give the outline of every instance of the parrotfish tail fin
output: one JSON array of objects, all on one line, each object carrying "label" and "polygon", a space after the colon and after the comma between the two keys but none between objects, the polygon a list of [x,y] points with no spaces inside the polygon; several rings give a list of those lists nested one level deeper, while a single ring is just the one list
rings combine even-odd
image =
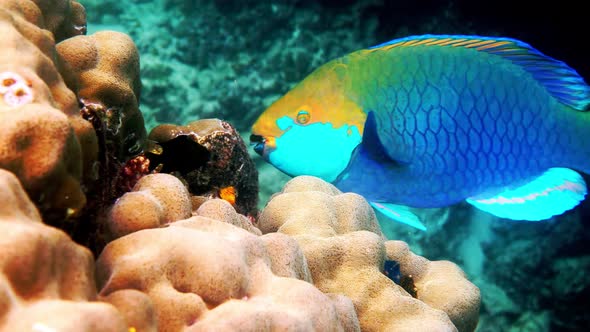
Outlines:
[{"label": "parrotfish tail fin", "polygon": [[506,190],[498,195],[487,197],[481,196],[467,199],[468,203],[482,210],[499,217],[515,220],[536,221],[544,220],[563,213],[575,207],[583,200],[587,193],[586,183],[580,174],[567,168],[551,168],[532,181],[523,185]]},{"label": "parrotfish tail fin", "polygon": [[381,213],[390,219],[413,227],[420,230],[425,231],[428,229],[426,227],[415,214],[411,212],[409,208],[405,206],[388,203],[384,203],[370,202],[370,204],[373,208]]}]

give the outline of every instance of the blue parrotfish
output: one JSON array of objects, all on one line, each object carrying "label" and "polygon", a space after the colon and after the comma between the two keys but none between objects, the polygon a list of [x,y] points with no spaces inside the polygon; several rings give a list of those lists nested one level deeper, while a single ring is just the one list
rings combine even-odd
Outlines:
[{"label": "blue parrotfish", "polygon": [[332,183],[342,191],[359,193],[388,217],[424,230],[424,226],[410,208],[446,207],[465,200],[480,209],[502,218],[533,221],[544,220],[573,208],[583,200],[588,190],[580,173],[590,173],[590,87],[576,71],[564,63],[545,55],[522,41],[506,38],[454,35],[422,35],[398,39],[351,53],[322,65],[264,111],[253,126],[251,140],[255,151],[280,170],[292,176],[312,175]]}]

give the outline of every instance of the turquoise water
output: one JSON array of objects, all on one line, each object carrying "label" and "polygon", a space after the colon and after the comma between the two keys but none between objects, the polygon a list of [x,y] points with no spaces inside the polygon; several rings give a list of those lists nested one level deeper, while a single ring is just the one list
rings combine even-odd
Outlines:
[{"label": "turquoise water", "polygon": [[[557,5],[548,10],[541,7],[518,10],[500,2],[490,6],[483,3],[428,1],[415,5],[377,1],[347,1],[336,3],[325,1],[131,1],[81,1],[87,9],[90,32],[107,29],[126,32],[134,39],[141,54],[142,78],[141,108],[149,129],[160,123],[184,123],[201,118],[221,118],[230,122],[247,138],[250,126],[264,109],[319,65],[343,54],[401,36],[426,33],[452,33],[509,36],[526,41],[548,54],[568,63],[588,79],[589,67],[585,60],[590,58],[575,42],[582,30],[578,10]],[[583,308],[589,305],[590,278],[585,272],[590,270],[590,253],[586,244],[590,236],[589,205],[586,201],[580,208],[544,223],[518,223],[497,219],[463,204],[448,209],[426,210],[420,213],[430,230],[423,232],[382,220],[382,228],[388,237],[408,242],[413,251],[430,259],[447,259],[457,263],[481,290],[482,302],[479,331],[578,331],[590,326],[590,317]],[[261,205],[289,179],[252,153],[260,167]]]}]

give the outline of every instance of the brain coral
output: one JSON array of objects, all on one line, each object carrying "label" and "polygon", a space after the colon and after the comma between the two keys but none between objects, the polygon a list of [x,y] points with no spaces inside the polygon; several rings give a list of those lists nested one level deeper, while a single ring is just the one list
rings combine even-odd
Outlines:
[{"label": "brain coral", "polygon": [[[324,294],[308,282],[310,274],[302,254],[294,240],[282,234],[273,234],[258,236],[231,224],[231,220],[225,222],[199,215],[172,223],[164,228],[142,230],[122,237],[108,244],[97,261],[97,276],[101,296],[109,297],[118,292],[134,289],[145,293],[150,298],[157,317],[158,331],[228,331],[232,330],[249,331],[287,330],[294,331],[358,331],[359,327],[352,303],[345,296]],[[141,318],[147,309],[137,311],[139,305],[133,301],[115,303],[128,319],[129,324],[133,324],[134,310]],[[221,204],[231,208],[228,203],[221,200],[213,200],[204,204]],[[225,209],[200,206],[203,210],[216,214],[215,210]],[[144,298],[138,295],[138,300],[145,304]]]},{"label": "brain coral", "polygon": [[[342,194],[334,186],[312,177],[298,177],[288,182],[281,194],[274,196],[259,217],[258,224],[263,233],[280,232],[293,236],[300,245],[307,259],[314,283],[322,292],[343,294],[352,299],[363,331],[380,331],[384,330],[399,331],[427,330],[446,331],[473,331],[477,324],[480,300],[479,289],[468,281],[458,267],[450,262],[431,262],[412,254],[398,242],[386,241],[380,231],[373,210],[362,197],[351,193]],[[418,294],[416,299],[408,292],[383,274],[385,260],[397,260],[407,277],[414,280],[410,292]]]},{"label": "brain coral", "polygon": [[0,313],[0,331],[126,331],[126,326],[122,318],[113,306],[98,302],[88,302],[96,299],[96,291],[93,274],[94,264],[92,255],[87,249],[74,243],[66,234],[61,231],[43,224],[39,214],[14,175],[4,170],[0,170],[0,216]]}]

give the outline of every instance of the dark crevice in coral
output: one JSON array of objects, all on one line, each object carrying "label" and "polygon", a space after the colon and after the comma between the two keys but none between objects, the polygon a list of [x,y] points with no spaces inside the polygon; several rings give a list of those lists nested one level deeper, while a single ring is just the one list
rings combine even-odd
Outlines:
[{"label": "dark crevice in coral", "polygon": [[196,142],[187,135],[182,135],[168,141],[158,143],[162,148],[162,153],[158,154],[149,152],[145,155],[150,159],[150,168],[154,169],[161,165],[160,172],[167,173],[179,172],[182,174],[186,174],[191,171],[196,169],[200,169],[206,165],[210,158],[210,152],[204,147]]}]

